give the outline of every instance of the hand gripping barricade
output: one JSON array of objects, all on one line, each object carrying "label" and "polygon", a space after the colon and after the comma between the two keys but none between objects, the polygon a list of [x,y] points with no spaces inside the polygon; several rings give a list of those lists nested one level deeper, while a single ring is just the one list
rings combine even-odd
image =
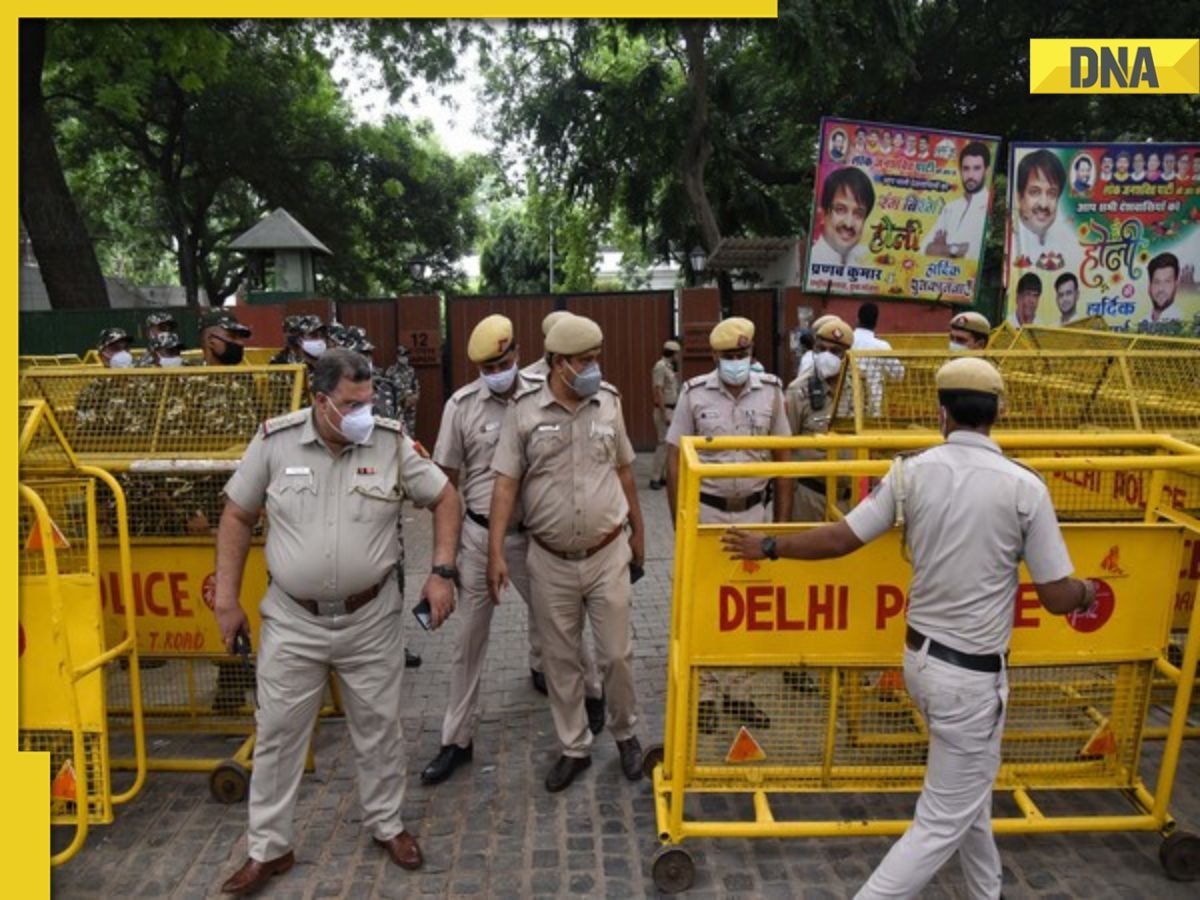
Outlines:
[{"label": "hand gripping barricade", "polygon": [[[44,403],[21,406],[20,454],[60,462],[62,475],[22,473],[18,524],[19,594],[19,747],[22,751],[47,753],[52,826],[59,826],[51,836],[51,865],[61,865],[81,849],[91,825],[112,823],[114,805],[130,801],[142,788],[147,770],[139,683],[140,673],[133,615],[125,615],[114,630],[104,628],[100,601],[95,487],[102,483],[112,490],[117,507],[124,513],[124,495],[110,474],[77,463],[47,418]],[[134,777],[125,790],[114,792],[110,758],[107,683],[118,662],[132,699],[127,715],[131,724]],[[131,581],[128,534],[123,527],[116,536],[117,578],[127,587]]]},{"label": "hand gripping barricade", "polygon": [[[209,772],[212,794],[224,802],[237,802],[246,795],[253,744],[254,658],[227,655],[211,610],[215,530],[223,507],[222,488],[262,420],[300,408],[303,402],[304,368],[293,366],[267,366],[27,370],[22,382],[22,397],[37,397],[76,458],[113,473],[128,500],[127,516],[119,512],[107,491],[98,503],[100,590],[107,631],[114,632],[126,614],[132,613],[143,666],[142,685],[146,714],[155,732],[168,734],[165,753],[148,759],[150,770]],[[260,524],[248,555],[243,586],[254,648],[258,632],[257,599],[265,592],[267,577]],[[128,585],[119,581],[114,537],[126,521],[131,543],[132,575]],[[109,713],[127,716],[133,701],[123,682],[113,678],[109,684]],[[225,735],[245,735],[242,745],[229,757]],[[26,453],[22,468],[46,465]],[[324,706],[327,714],[336,707],[335,695]],[[113,766],[126,766],[132,761],[121,756]]]},{"label": "hand gripping barricade", "polygon": [[[900,834],[912,807],[895,795],[921,789],[926,751],[925,724],[899,677],[910,569],[901,555],[899,529],[840,560],[734,562],[720,547],[721,526],[699,525],[700,479],[738,477],[880,478],[891,464],[881,459],[723,464],[701,462],[702,452],[748,447],[884,455],[931,446],[941,437],[917,434],[867,437],[684,439],[682,446],[664,746],[646,751],[646,770],[653,778],[660,849],[651,865],[655,884],[669,893],[691,886],[695,865],[681,841],[702,837],[801,837]],[[1200,838],[1176,829],[1168,808],[1200,646],[1196,610],[1174,684],[1173,710],[1153,793],[1138,775],[1152,676],[1163,664],[1183,542],[1200,540],[1200,520],[1162,503],[1162,491],[1152,491],[1141,517],[1063,524],[1077,575],[1101,582],[1099,613],[1092,617],[1054,617],[1042,611],[1024,568],[1014,606],[1009,709],[996,788],[1011,798],[1012,815],[996,815],[995,832],[1153,831],[1168,835],[1160,854],[1169,876],[1196,878]],[[1052,482],[1057,475],[1138,473],[1160,488],[1171,473],[1200,474],[1200,449],[1154,434],[1108,437],[1136,455],[1085,454],[1083,439],[993,434],[1007,453],[1034,453],[1021,460]],[[730,713],[704,727],[697,712],[703,676],[740,672],[764,717],[752,726]],[[1038,791],[1101,792],[1133,803],[1128,814],[1059,813],[1038,805]],[[761,527],[775,535],[811,526],[794,524]],[[1081,455],[1054,456],[1056,446]],[[833,813],[822,820],[812,810]]]},{"label": "hand gripping barricade", "polygon": [[[1107,437],[1118,431],[1166,433],[1194,444],[1200,441],[1200,340],[1029,326],[1017,332],[1016,349],[989,350],[982,354],[1002,371],[1005,381],[1004,414],[998,426],[1005,432],[1083,438],[1079,448],[1056,444],[1054,454],[1100,453],[1114,455],[1140,452]],[[946,352],[851,351],[841,384],[833,431],[865,435],[884,435],[934,428],[934,373],[950,357]],[[1200,517],[1200,479],[1193,473],[1169,471],[1158,488],[1144,472],[1054,472],[1048,481],[1061,519],[1072,520],[1138,519],[1146,514],[1148,494],[1159,490],[1166,506]],[[1155,679],[1155,702],[1166,705],[1175,694],[1170,672],[1177,671],[1200,578],[1200,551],[1194,547],[1185,562],[1177,590],[1172,640],[1164,662],[1169,664]],[[842,485],[842,496],[862,496],[862,485]],[[1150,737],[1165,737],[1165,725],[1156,725],[1149,730]],[[886,376],[898,366],[904,378],[891,382]],[[1188,726],[1186,737],[1200,737],[1200,727]],[[834,501],[830,498],[826,513],[831,516]],[[872,382],[878,399],[871,403]]]}]

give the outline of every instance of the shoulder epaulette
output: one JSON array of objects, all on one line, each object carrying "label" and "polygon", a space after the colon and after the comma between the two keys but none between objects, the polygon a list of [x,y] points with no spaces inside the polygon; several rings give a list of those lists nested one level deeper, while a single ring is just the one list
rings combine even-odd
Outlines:
[{"label": "shoulder epaulette", "polygon": [[759,376],[761,382],[765,384],[778,386],[782,387],[782,381],[778,376],[771,373],[761,373]]},{"label": "shoulder epaulette", "polygon": [[476,393],[480,387],[479,381],[475,380],[463,386],[453,393],[450,398],[451,402],[457,403],[466,398]]},{"label": "shoulder epaulette", "polygon": [[400,433],[404,433],[404,426],[401,421],[391,418],[376,416],[375,421],[376,425],[387,430]]},{"label": "shoulder epaulette", "polygon": [[708,374],[695,376],[684,383],[684,389],[690,389],[690,388],[703,386],[708,377]]},{"label": "shoulder epaulette", "polygon": [[620,392],[618,388],[614,385],[605,381],[601,381],[601,388],[607,390],[618,397],[620,397]]},{"label": "shoulder epaulette", "polygon": [[1006,456],[1005,458],[1017,466],[1027,471],[1036,477],[1040,482],[1045,483],[1045,479],[1042,473],[1034,469],[1017,459]]},{"label": "shoulder epaulette", "polygon": [[263,422],[261,429],[262,436],[266,438],[275,433],[302,424],[307,416],[307,410],[298,410],[280,416],[274,417]]},{"label": "shoulder epaulette", "polygon": [[542,388],[545,382],[539,382],[515,393],[513,398],[513,402],[518,402],[526,398],[537,394]]}]

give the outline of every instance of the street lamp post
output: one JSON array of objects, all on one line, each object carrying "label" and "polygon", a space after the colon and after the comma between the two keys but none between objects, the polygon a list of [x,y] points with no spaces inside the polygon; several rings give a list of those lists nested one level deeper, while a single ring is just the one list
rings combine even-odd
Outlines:
[{"label": "street lamp post", "polygon": [[707,261],[707,254],[704,248],[700,245],[695,245],[689,253],[689,260],[692,271],[697,283],[702,283],[702,277],[706,267]]}]

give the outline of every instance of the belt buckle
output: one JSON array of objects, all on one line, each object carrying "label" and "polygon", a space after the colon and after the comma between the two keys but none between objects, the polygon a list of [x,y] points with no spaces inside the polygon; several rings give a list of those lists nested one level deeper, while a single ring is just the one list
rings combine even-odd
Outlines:
[{"label": "belt buckle", "polygon": [[343,598],[338,600],[324,601],[320,600],[316,601],[319,616],[338,616],[347,615],[346,601]]},{"label": "belt buckle", "polygon": [[744,512],[747,508],[746,497],[726,497],[726,511],[733,512]]},{"label": "belt buckle", "polygon": [[579,551],[561,552],[561,556],[568,561],[581,561],[587,559],[590,551],[584,550]]}]

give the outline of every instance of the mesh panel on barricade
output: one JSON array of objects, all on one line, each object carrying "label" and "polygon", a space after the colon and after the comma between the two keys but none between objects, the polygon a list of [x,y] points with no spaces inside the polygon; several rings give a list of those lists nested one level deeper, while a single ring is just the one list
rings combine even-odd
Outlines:
[{"label": "mesh panel on barricade", "polygon": [[48,406],[42,401],[22,401],[19,406],[20,464],[23,471],[30,469],[53,469],[59,471],[66,471],[75,468],[75,462],[59,431]]},{"label": "mesh panel on barricade", "polygon": [[159,369],[27,371],[22,382],[22,396],[44,398],[51,408],[68,442],[77,454],[95,460],[119,458],[196,458],[237,456],[253,436],[260,421],[298,408],[304,370],[302,366],[236,367]]},{"label": "mesh panel on barricade", "polygon": [[[51,824],[75,824],[77,817],[77,804],[74,798],[74,787],[79,773],[75,773],[73,759],[74,747],[71,732],[21,729],[19,733],[19,749],[26,752],[44,752],[49,754],[47,782],[51,789]],[[86,773],[88,820],[91,824],[107,824],[113,821],[108,768],[105,757],[105,735],[84,731],[83,738]]]},{"label": "mesh panel on barricade", "polygon": [[[92,479],[64,479],[26,481],[41,497],[49,513],[59,576],[90,573],[88,514],[89,504],[94,502]],[[19,573],[23,576],[45,575],[46,571],[42,539],[32,507],[23,503],[20,508],[18,520]]]}]

